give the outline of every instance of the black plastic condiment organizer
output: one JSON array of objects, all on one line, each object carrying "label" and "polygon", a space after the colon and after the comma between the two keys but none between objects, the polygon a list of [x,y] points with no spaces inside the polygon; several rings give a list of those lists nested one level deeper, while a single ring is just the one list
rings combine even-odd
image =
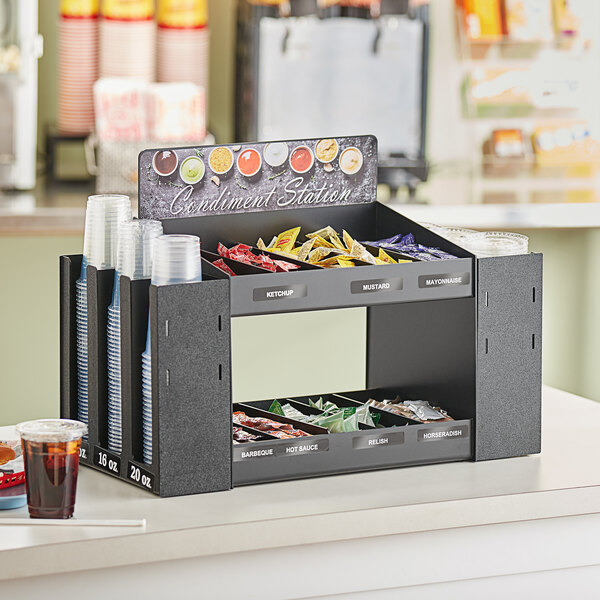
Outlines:
[{"label": "black plastic condiment organizer", "polygon": [[[81,462],[140,486],[164,497],[222,490],[245,484],[457,460],[484,460],[538,453],[541,447],[541,333],[542,255],[533,254],[477,259],[472,254],[374,200],[374,185],[372,199],[353,204],[163,219],[164,233],[191,233],[203,239],[203,282],[159,287],[121,277],[122,427],[123,451],[118,455],[108,451],[108,414],[106,322],[115,273],[88,267],[89,438],[82,447]],[[367,338],[366,391],[339,390],[330,398],[340,406],[396,397],[424,399],[447,410],[456,421],[424,424],[382,413],[382,428],[361,428],[358,432],[320,434],[294,439],[232,444],[231,319],[240,316],[353,307],[367,307]],[[254,245],[258,237],[268,238],[297,225],[306,233],[328,225],[351,232],[357,240],[374,240],[412,231],[420,244],[438,247],[458,258],[341,269],[302,268],[292,272],[266,273],[244,266],[237,277],[230,277],[211,263],[219,241],[227,240]],[[82,256],[61,256],[61,415],[77,417],[75,284],[80,275]],[[141,357],[146,341],[149,310],[152,335],[153,465],[142,462]],[[152,217],[152,203],[140,194],[140,217]],[[271,401],[242,402],[245,411],[263,411]],[[294,402],[308,404],[308,398],[295,398]]]}]

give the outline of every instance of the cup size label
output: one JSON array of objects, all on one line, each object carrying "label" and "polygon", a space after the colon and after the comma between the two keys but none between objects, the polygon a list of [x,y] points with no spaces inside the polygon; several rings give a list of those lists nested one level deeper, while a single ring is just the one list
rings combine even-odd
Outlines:
[{"label": "cup size label", "polygon": [[418,281],[419,288],[426,288],[450,286],[462,285],[466,285],[470,284],[470,272],[465,272],[463,273],[451,273],[441,274],[423,275],[419,276]]},{"label": "cup size label", "polygon": [[256,301],[281,300],[305,297],[307,296],[307,285],[303,284],[297,284],[297,285],[260,288],[255,288],[253,291],[253,300]]},{"label": "cup size label", "polygon": [[469,427],[465,425],[442,429],[436,428],[419,429],[418,434],[418,442],[441,441],[465,438],[469,437]]},{"label": "cup size label", "polygon": [[269,445],[262,443],[258,445],[251,443],[234,445],[233,450],[234,462],[239,462],[249,460],[255,460],[272,457],[290,456],[329,451],[329,441],[326,439],[314,439],[310,436],[287,442]]},{"label": "cup size label", "polygon": [[128,462],[127,467],[127,479],[145,489],[152,491],[154,488],[154,475],[148,471],[132,462]]},{"label": "cup size label", "polygon": [[82,442],[79,451],[79,459],[81,462],[88,463],[90,462],[90,457],[89,444],[86,442]]},{"label": "cup size label", "polygon": [[403,286],[403,282],[402,278],[396,278],[392,279],[382,279],[360,280],[351,282],[351,293],[354,294],[364,293],[385,292],[402,290]]},{"label": "cup size label", "polygon": [[93,453],[93,464],[110,473],[118,475],[120,474],[121,460],[119,456],[96,446],[95,445]]},{"label": "cup size label", "polygon": [[404,432],[394,432],[392,433],[385,434],[367,435],[357,436],[353,437],[352,443],[353,449],[370,449],[385,446],[404,444]]}]

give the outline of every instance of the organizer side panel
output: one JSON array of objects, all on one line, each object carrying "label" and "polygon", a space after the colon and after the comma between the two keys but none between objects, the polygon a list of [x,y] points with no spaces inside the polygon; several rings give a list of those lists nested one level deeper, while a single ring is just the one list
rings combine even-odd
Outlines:
[{"label": "organizer side panel", "polygon": [[76,319],[76,282],[80,275],[82,255],[60,256],[60,414],[62,418],[77,418],[77,403],[78,393],[77,370]]},{"label": "organizer side panel", "polygon": [[485,460],[539,453],[541,449],[542,287],[542,254],[523,255],[477,259],[478,281],[478,333],[476,398],[475,460]]},{"label": "organizer side panel", "polygon": [[154,456],[158,457],[159,479],[159,492],[162,497],[226,490],[232,488],[232,452],[229,281],[212,280],[198,283],[156,287],[151,285],[150,301],[152,336],[152,370],[154,414],[153,436],[158,436],[158,444],[154,444]]},{"label": "organizer side panel", "polygon": [[108,445],[108,382],[107,359],[107,330],[108,308],[111,303],[115,270],[99,270],[88,265],[87,270],[88,328],[88,393],[89,439],[92,444],[96,444],[106,449]]}]

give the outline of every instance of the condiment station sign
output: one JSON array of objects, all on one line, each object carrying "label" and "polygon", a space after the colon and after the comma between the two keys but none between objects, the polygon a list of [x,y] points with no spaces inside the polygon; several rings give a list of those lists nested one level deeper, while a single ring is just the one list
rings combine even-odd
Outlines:
[{"label": "condiment station sign", "polygon": [[141,218],[160,219],[278,210],[282,209],[333,206],[374,202],[376,195],[377,167],[377,140],[372,135],[355,137],[331,138],[231,145],[145,150],[139,155],[139,201]]}]

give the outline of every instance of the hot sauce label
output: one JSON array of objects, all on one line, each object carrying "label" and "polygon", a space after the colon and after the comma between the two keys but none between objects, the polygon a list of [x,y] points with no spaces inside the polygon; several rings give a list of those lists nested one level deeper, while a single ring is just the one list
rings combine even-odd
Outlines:
[{"label": "hot sauce label", "polygon": [[198,28],[206,26],[208,19],[208,4],[207,0],[159,0],[157,8],[157,21],[159,26],[170,28]]}]

